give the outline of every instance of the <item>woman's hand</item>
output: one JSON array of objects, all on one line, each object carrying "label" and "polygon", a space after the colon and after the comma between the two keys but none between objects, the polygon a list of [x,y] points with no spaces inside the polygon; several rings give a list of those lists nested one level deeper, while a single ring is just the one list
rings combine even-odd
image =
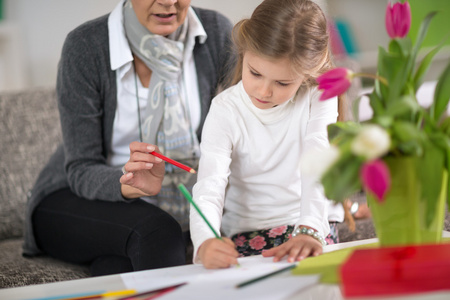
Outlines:
[{"label": "woman's hand", "polygon": [[239,255],[232,240],[228,238],[224,238],[222,240],[215,238],[211,238],[202,243],[198,251],[198,256],[205,268],[209,269],[226,268],[230,267],[232,265],[237,265],[238,263],[237,258]]},{"label": "woman's hand", "polygon": [[321,254],[323,250],[322,245],[319,241],[311,236],[304,234],[299,234],[288,241],[279,246],[275,247],[263,252],[262,255],[265,257],[269,257],[274,256],[273,262],[280,261],[284,256],[288,255],[287,261],[290,262],[300,261],[309,256],[317,256]]},{"label": "woman's hand", "polygon": [[152,196],[158,194],[161,188],[165,172],[165,165],[163,160],[149,153],[155,151],[159,152],[157,146],[146,143],[138,142],[132,142],[130,145],[130,160],[125,164],[124,169],[127,173],[123,175],[120,179],[122,195],[126,198],[136,198],[144,196]]}]

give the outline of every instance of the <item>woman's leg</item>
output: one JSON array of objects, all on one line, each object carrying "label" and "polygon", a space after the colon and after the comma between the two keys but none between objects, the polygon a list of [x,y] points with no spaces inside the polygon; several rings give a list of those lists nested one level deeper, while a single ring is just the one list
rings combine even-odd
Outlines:
[{"label": "woman's leg", "polygon": [[185,247],[180,226],[171,216],[159,208],[140,200],[129,203],[86,200],[78,197],[68,189],[63,189],[50,195],[41,202],[33,214],[33,227],[38,246],[49,255],[62,260],[75,263],[86,263],[91,265],[93,275],[102,275],[180,265],[185,264]]}]

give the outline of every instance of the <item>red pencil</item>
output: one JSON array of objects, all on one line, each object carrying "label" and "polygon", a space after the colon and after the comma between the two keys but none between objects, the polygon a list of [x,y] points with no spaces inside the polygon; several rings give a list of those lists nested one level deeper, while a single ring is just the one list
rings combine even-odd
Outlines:
[{"label": "red pencil", "polygon": [[160,158],[165,161],[186,171],[195,174],[196,172],[196,171],[190,167],[187,166],[178,162],[163,155],[154,151],[149,154],[151,154],[155,156]]}]

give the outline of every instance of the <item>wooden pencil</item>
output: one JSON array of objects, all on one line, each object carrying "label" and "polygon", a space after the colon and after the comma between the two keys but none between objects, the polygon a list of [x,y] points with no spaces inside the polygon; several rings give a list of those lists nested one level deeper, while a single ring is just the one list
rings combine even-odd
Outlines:
[{"label": "wooden pencil", "polygon": [[202,212],[200,209],[193,200],[192,197],[189,192],[186,188],[181,182],[178,186],[178,188],[182,193],[187,200],[192,204],[202,218],[209,227],[217,239],[223,240],[222,239],[214,229]]},{"label": "wooden pencil", "polygon": [[149,153],[169,163],[186,171],[195,174],[196,172],[196,171],[190,167],[180,163],[161,154],[154,151]]},{"label": "wooden pencil", "polygon": [[236,288],[241,288],[248,285],[258,282],[265,279],[273,276],[280,273],[284,272],[293,268],[297,266],[297,264],[293,264],[281,269],[275,271],[258,277],[248,280],[236,285]]}]

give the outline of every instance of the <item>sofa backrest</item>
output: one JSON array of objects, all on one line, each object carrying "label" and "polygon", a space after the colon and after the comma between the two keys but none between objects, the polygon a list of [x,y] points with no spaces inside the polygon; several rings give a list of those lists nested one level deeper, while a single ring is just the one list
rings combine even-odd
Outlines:
[{"label": "sofa backrest", "polygon": [[23,91],[0,93],[0,240],[23,236],[25,208],[28,192],[32,187],[39,173],[50,157],[62,139],[57,105],[55,88],[37,88]]}]

